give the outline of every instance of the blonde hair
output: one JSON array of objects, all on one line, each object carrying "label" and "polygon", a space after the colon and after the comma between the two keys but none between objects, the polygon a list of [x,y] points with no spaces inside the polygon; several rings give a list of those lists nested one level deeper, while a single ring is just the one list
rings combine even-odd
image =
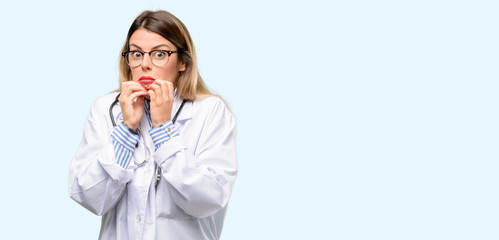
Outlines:
[{"label": "blonde hair", "polygon": [[[135,19],[129,29],[126,41],[122,48],[123,53],[129,50],[129,42],[130,38],[135,31],[141,28],[158,34],[166,39],[178,48],[178,59],[186,64],[186,70],[180,73],[179,78],[176,83],[178,96],[184,99],[192,101],[198,98],[203,98],[209,96],[216,95],[209,91],[198,71],[194,44],[188,31],[184,24],[176,17],[172,14],[162,10],[158,11],[144,11]],[[121,56],[119,65],[120,71],[120,89],[117,91],[121,91],[121,83],[132,80],[130,68],[125,59]]]}]

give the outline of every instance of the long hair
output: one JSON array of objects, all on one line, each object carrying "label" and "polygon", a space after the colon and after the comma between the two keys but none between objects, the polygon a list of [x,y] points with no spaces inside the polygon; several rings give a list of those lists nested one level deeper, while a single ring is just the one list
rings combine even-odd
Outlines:
[{"label": "long hair", "polygon": [[[136,18],[130,27],[127,36],[126,41],[122,48],[122,52],[129,51],[129,42],[130,38],[135,31],[142,28],[160,35],[177,47],[178,51],[178,59],[186,63],[186,70],[180,73],[179,78],[176,83],[178,96],[182,98],[190,101],[207,96],[214,95],[207,88],[201,77],[197,68],[197,63],[194,45],[188,30],[180,20],[172,14],[166,11],[161,10],[159,11],[144,11]],[[120,87],[119,91],[121,91],[121,83],[132,80],[130,67],[124,58],[120,58]]]}]

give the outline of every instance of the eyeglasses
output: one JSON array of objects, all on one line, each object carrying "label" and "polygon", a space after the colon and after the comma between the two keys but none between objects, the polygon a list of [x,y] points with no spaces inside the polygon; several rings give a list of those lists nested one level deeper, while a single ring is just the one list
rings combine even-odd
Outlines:
[{"label": "eyeglasses", "polygon": [[167,64],[169,59],[169,56],[174,53],[176,53],[179,51],[161,50],[154,50],[149,52],[135,51],[131,51],[123,52],[122,55],[125,59],[129,66],[134,67],[136,67],[142,64],[143,58],[145,54],[149,54],[150,57],[153,64],[157,66],[162,66]]}]

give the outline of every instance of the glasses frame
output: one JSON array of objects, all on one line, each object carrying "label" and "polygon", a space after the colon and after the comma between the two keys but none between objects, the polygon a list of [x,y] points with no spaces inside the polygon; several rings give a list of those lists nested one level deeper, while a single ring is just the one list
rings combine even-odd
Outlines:
[{"label": "glasses frame", "polygon": [[[127,64],[132,67],[136,67],[142,64],[145,54],[147,53],[151,59],[151,63],[158,67],[166,65],[169,61],[170,56],[174,53],[178,53],[178,51],[166,50],[153,50],[148,52],[135,50],[131,50],[133,51],[127,51],[122,53],[122,55],[124,58]],[[153,62],[153,58],[151,56],[152,52],[153,54],[155,52],[159,52],[166,53],[168,56],[167,62],[162,65],[158,65]],[[133,53],[135,52],[139,52],[142,54],[142,58],[139,64],[135,66],[134,66],[130,64],[128,59],[127,56],[129,53]]]}]

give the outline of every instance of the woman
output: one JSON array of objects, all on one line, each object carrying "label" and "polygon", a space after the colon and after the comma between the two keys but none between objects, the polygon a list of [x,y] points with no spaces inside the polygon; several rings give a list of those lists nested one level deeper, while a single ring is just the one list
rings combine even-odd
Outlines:
[{"label": "woman", "polygon": [[136,18],[129,30],[120,63],[120,91],[102,97],[95,101],[84,127],[83,139],[71,163],[69,171],[69,193],[71,198],[95,214],[103,216],[99,239],[219,239],[228,202],[237,173],[235,135],[235,119],[222,100],[208,91],[197,70],[195,50],[188,30],[180,20],[166,11],[145,11]]}]

